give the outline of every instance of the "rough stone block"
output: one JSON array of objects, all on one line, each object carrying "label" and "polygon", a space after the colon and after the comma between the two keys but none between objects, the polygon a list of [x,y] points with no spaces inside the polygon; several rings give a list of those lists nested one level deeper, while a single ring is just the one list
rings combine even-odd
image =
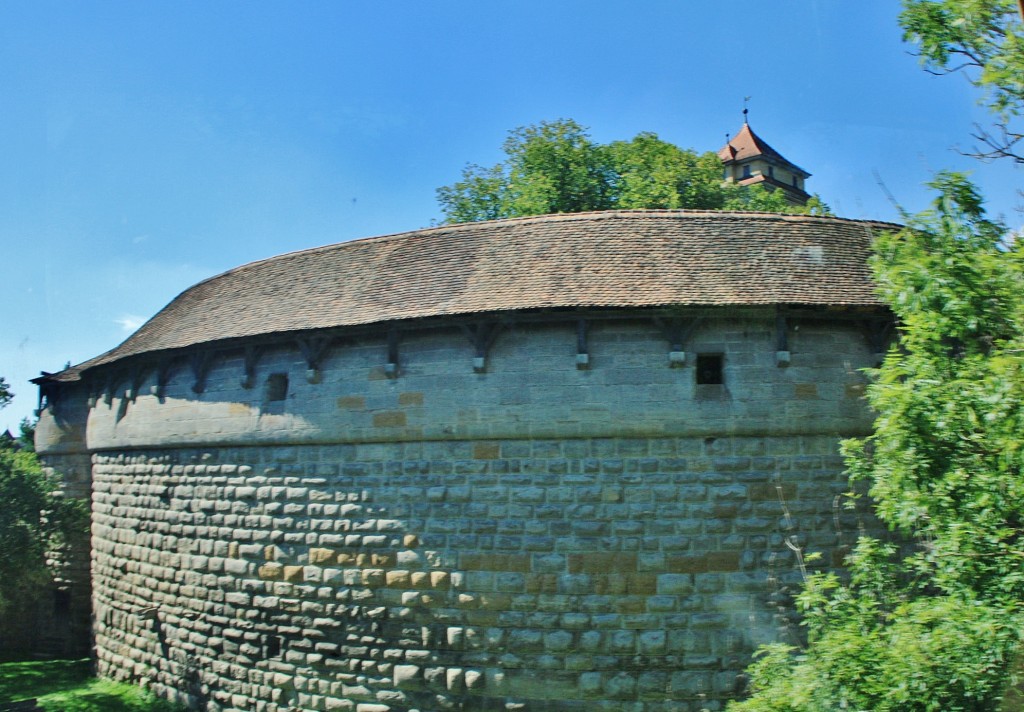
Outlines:
[{"label": "rough stone block", "polygon": [[407,423],[407,417],[405,411],[382,411],[374,414],[372,420],[373,426],[378,428],[397,427],[404,427]]}]

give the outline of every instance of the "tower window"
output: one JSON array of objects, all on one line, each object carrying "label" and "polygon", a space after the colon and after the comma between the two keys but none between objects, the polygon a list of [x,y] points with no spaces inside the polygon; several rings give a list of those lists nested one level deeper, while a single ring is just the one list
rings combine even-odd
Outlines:
[{"label": "tower window", "polygon": [[720,385],[724,383],[723,370],[723,364],[724,358],[722,354],[698,354],[696,364],[696,383],[699,385]]},{"label": "tower window", "polygon": [[743,167],[742,176],[743,178],[747,178],[751,177],[751,169],[750,165],[744,165]]},{"label": "tower window", "polygon": [[288,375],[285,373],[274,373],[269,375],[266,386],[266,401],[273,402],[283,401],[287,398],[288,388]]},{"label": "tower window", "polygon": [[768,170],[768,175],[770,178],[774,178],[774,167],[769,165]]}]

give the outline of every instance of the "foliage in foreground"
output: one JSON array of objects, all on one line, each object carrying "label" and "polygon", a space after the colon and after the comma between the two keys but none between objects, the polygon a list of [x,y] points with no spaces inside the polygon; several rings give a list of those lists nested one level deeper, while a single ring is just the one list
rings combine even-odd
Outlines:
[{"label": "foliage in foreground", "polygon": [[[59,548],[72,533],[87,528],[87,514],[84,503],[55,495],[58,483],[44,472],[34,452],[16,442],[0,444],[0,527],[0,610],[0,615],[13,615],[11,608],[30,603],[38,596],[38,589],[50,576],[46,566],[46,552]],[[0,407],[7,404],[0,397]]]},{"label": "foliage in foreground", "polygon": [[1024,105],[1024,25],[1018,0],[904,0],[899,22],[904,31],[904,39],[916,45],[926,69],[936,74],[959,73],[984,92],[983,103],[991,110],[995,122],[991,129],[976,124],[973,136],[981,145],[970,154],[985,160],[1008,158],[1024,164],[1024,153],[1021,142],[1024,137],[1019,121]]},{"label": "foliage in foreground", "polygon": [[780,191],[769,191],[760,186],[746,187],[722,181],[722,162],[715,153],[698,154],[661,140],[654,133],[641,133],[631,140],[600,144],[593,141],[584,127],[572,120],[561,120],[513,129],[502,147],[507,160],[489,168],[471,164],[464,169],[461,181],[439,188],[437,193],[446,224],[535,215],[615,209],[675,209],[679,208],[827,214],[829,209],[816,196],[805,206],[790,205]]},{"label": "foliage in foreground", "polygon": [[0,702],[36,698],[40,706],[48,712],[173,712],[179,708],[159,699],[138,687],[93,678],[89,659],[71,661],[20,662],[0,664]]},{"label": "foliage in foreground", "polygon": [[798,600],[809,638],[806,649],[768,646],[750,671],[755,694],[729,708],[735,712],[823,712],[827,710],[995,710],[1011,681],[1022,635],[1024,590],[1024,246],[1007,241],[1004,227],[986,219],[979,196],[962,175],[942,173],[932,185],[940,193],[932,210],[910,219],[906,229],[879,238],[872,266],[883,297],[898,317],[901,340],[888,354],[867,395],[878,416],[871,437],[845,442],[844,453],[853,479],[868,481],[878,517],[912,544],[911,551],[863,537],[849,560],[849,581],[832,574],[811,575]]}]

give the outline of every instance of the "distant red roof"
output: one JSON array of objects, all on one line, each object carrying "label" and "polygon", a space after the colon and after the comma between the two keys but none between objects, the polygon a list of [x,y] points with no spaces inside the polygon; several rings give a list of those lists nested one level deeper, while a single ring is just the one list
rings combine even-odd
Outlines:
[{"label": "distant red roof", "polygon": [[729,140],[727,144],[718,151],[718,155],[724,163],[733,163],[747,161],[761,157],[773,162],[783,164],[806,179],[810,174],[789,161],[777,151],[755,134],[748,124],[744,123],[737,135]]}]

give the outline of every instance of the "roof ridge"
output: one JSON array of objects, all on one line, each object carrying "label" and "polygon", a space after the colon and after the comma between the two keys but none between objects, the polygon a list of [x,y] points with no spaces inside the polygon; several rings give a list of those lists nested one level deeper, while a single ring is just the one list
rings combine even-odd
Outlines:
[{"label": "roof ridge", "polygon": [[489,220],[438,225],[404,231],[357,238],[312,247],[293,250],[242,264],[198,282],[189,289],[209,280],[267,262],[295,256],[340,248],[344,245],[352,245],[440,233],[463,232],[485,226],[492,226],[564,221],[568,222],[586,219],[608,219],[623,216],[726,216],[730,215],[759,218],[772,218],[790,221],[836,221],[891,226],[897,229],[903,229],[901,224],[871,219],[849,218],[837,216],[761,211],[672,208],[656,209],[617,209],[559,213],[501,218]]},{"label": "roof ridge", "polygon": [[362,325],[435,316],[542,308],[621,307],[794,303],[879,306],[867,262],[871,237],[877,231],[901,228],[892,223],[825,216],[765,212],[655,209],[566,213],[440,226],[307,248],[251,262],[207,278],[186,289],[118,346],[65,372],[76,372],[138,354],[178,349],[214,341],[292,331]]}]

